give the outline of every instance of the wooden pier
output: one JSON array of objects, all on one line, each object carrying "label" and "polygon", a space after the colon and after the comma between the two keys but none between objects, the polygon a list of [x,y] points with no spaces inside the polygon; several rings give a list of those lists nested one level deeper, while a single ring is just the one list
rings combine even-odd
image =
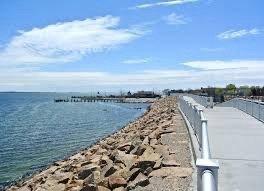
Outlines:
[{"label": "wooden pier", "polygon": [[72,96],[71,98],[67,98],[65,99],[61,98],[57,99],[54,99],[54,102],[108,102],[121,103],[125,103],[125,98],[112,98],[96,97],[85,97],[87,96],[80,97]]},{"label": "wooden pier", "polygon": [[54,102],[106,102],[123,103],[153,103],[158,98],[129,98],[122,96],[123,97],[119,96],[70,96],[72,97],[62,98],[56,98],[55,97]]}]

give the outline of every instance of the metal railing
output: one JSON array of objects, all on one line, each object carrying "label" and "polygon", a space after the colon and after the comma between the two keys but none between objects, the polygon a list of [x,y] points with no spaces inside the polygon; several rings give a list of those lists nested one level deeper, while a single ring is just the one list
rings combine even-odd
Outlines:
[{"label": "metal railing", "polygon": [[180,95],[179,100],[179,106],[182,112],[183,112],[190,124],[193,129],[198,141],[201,152],[201,158],[196,159],[197,175],[197,187],[198,191],[217,191],[218,189],[218,172],[219,166],[218,161],[212,160],[211,157],[208,134],[208,124],[207,120],[204,116],[203,110],[199,109],[197,105],[194,105],[187,101],[182,97]]},{"label": "metal railing", "polygon": [[201,96],[202,95],[188,94],[182,94],[185,95],[194,99],[196,102],[205,107],[208,108],[208,107],[213,108],[214,104],[213,101],[213,97]]},{"label": "metal railing", "polygon": [[252,100],[239,98],[234,98],[234,99],[224,102],[218,105],[220,106],[229,107],[233,107],[238,109],[250,115],[263,122],[264,122],[264,102]]},{"label": "metal railing", "polygon": [[205,107],[208,108],[208,107],[213,108],[214,104],[213,99],[213,97],[204,96],[198,95],[187,93],[171,93],[170,95],[179,97],[182,96],[187,96],[193,98],[196,102]]}]

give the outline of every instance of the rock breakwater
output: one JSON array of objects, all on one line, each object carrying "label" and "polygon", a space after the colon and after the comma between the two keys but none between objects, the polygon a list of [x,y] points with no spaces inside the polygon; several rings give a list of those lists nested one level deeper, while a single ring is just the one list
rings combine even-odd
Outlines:
[{"label": "rock breakwater", "polygon": [[178,110],[177,105],[176,98],[172,97],[167,97],[156,101],[151,105],[150,110],[137,120],[114,134],[100,141],[91,147],[76,154],[67,159],[56,162],[47,169],[35,175],[27,181],[21,182],[7,190],[11,191],[65,191],[107,191],[112,190],[116,191],[135,190],[187,190],[191,181],[193,171],[191,163],[191,152],[188,133],[181,115]]}]

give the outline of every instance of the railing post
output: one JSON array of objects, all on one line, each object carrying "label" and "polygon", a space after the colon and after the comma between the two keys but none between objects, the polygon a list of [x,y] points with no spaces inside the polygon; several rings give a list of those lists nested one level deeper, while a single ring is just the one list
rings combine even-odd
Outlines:
[{"label": "railing post", "polygon": [[[197,190],[200,191],[209,191],[209,189],[205,189],[210,187],[210,191],[217,191],[218,189],[218,174],[219,164],[217,160],[205,159],[197,159],[196,163],[197,171]],[[211,178],[205,175],[206,174],[212,175],[212,177]]]},{"label": "railing post", "polygon": [[253,104],[254,104],[253,100],[251,100],[251,116],[253,116]]},{"label": "railing post", "polygon": [[258,118],[260,121],[261,117],[261,103],[259,99],[258,101]]},{"label": "railing post", "polygon": [[213,97],[211,97],[209,98],[210,104],[210,108],[213,108]]},{"label": "railing post", "polygon": [[202,119],[202,114],[203,110],[199,108],[198,111],[199,119],[199,123],[197,127],[197,129],[198,133],[196,134],[198,137],[199,145],[199,149],[202,150],[202,122],[201,117]]},{"label": "railing post", "polygon": [[195,107],[196,106],[192,105],[191,106],[192,111],[191,109],[192,113],[192,125],[194,129],[195,127]]},{"label": "railing post", "polygon": [[248,109],[246,108],[248,108],[247,104],[248,106],[247,101],[245,101],[246,105],[245,112],[248,113]]},{"label": "railing post", "polygon": [[218,191],[218,173],[219,165],[217,160],[212,160],[211,157],[209,144],[208,131],[208,122],[204,116],[203,110],[198,108],[196,105],[192,105],[192,104],[183,99],[182,98],[180,105],[181,109],[183,109],[186,117],[190,123],[192,127],[196,133],[197,138],[199,142],[200,149],[202,150],[202,158],[200,158],[196,160],[197,173],[197,190],[200,191]]},{"label": "railing post", "polygon": [[195,112],[193,112],[194,118],[194,128],[197,129],[197,109],[198,105],[193,105],[193,109],[194,107],[193,111]]},{"label": "railing post", "polygon": [[202,122],[201,137],[202,141],[201,139],[202,147],[202,158],[205,159],[209,159],[211,157],[210,154],[209,141],[208,136],[207,125],[208,121],[206,119],[202,119],[201,122]]}]

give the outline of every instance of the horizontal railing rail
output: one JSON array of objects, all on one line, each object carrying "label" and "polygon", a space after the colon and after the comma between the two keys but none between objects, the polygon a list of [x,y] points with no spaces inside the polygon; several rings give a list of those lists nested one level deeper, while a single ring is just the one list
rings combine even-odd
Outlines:
[{"label": "horizontal railing rail", "polygon": [[229,107],[233,107],[238,109],[250,115],[263,122],[264,122],[264,102],[253,100],[246,99],[240,98],[235,98],[228,101],[224,102],[218,105],[220,106]]},{"label": "horizontal railing rail", "polygon": [[213,101],[213,97],[202,96],[200,95],[188,94],[186,95],[192,98],[199,104],[207,108],[210,107],[208,108],[213,108],[214,104]]},{"label": "horizontal railing rail", "polygon": [[187,101],[181,96],[179,96],[179,106],[182,112],[186,117],[191,126],[192,127],[197,138],[198,143],[201,151],[201,158],[198,158],[196,162],[197,172],[197,187],[198,191],[217,191],[218,189],[218,171],[219,167],[218,162],[211,159],[211,155],[209,143],[207,119],[205,117],[202,109],[198,108],[198,106],[191,103]]},{"label": "horizontal railing rail", "polygon": [[211,97],[199,95],[184,93],[174,93],[170,95],[179,97],[182,96],[187,96],[192,98],[199,104],[207,108],[213,108],[214,104],[213,99],[213,97]]}]

